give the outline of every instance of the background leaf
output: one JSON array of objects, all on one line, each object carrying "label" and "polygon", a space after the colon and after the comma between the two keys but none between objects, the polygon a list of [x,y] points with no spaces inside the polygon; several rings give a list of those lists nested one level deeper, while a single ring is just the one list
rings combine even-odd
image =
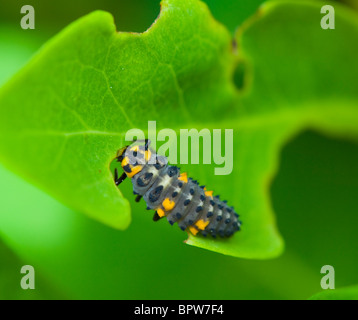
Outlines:
[{"label": "background leaf", "polygon": [[[236,112],[238,120],[225,124],[236,128],[235,156],[236,166],[233,175],[234,186],[227,193],[239,203],[239,212],[245,213],[244,230],[229,246],[223,246],[219,242],[217,250],[224,253],[246,257],[265,257],[268,251],[273,256],[279,253],[280,241],[274,237],[275,231],[267,188],[277,168],[279,150],[290,138],[306,128],[316,128],[330,134],[357,139],[358,110],[357,105],[357,81],[358,67],[354,60],[357,51],[358,27],[356,16],[344,8],[336,5],[336,21],[340,26],[339,30],[324,30],[316,26],[321,17],[320,12],[321,4],[301,1],[272,1],[262,6],[259,12],[238,31],[237,36],[241,69],[246,70],[244,87],[238,96]],[[211,243],[198,237],[191,236],[187,243],[211,249],[217,242]],[[253,241],[259,242],[258,248],[266,247],[266,252],[261,256],[252,245]],[[338,60],[340,68],[332,68]],[[271,238],[277,241],[266,242]],[[251,235],[256,235],[254,241]]]},{"label": "background leaf", "polygon": [[0,270],[0,300],[17,299],[54,299],[65,298],[65,295],[56,288],[53,287],[40,272],[35,272],[35,290],[27,289],[25,290],[21,288],[20,281],[25,275],[20,272],[25,263],[16,255],[0,240],[0,255],[1,259]]}]

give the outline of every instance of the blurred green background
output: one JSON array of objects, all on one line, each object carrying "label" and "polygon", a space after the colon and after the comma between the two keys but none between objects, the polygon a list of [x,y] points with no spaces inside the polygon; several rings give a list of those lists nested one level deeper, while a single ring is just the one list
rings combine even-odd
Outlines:
[{"label": "blurred green background", "polygon": [[[56,299],[61,298],[98,299],[306,299],[320,290],[321,266],[328,264],[334,266],[336,273],[336,288],[358,283],[357,263],[358,259],[358,235],[356,229],[358,222],[357,192],[358,188],[358,148],[355,142],[337,140],[326,137],[317,132],[305,132],[291,141],[282,151],[279,171],[272,184],[271,193],[279,228],[286,242],[286,252],[279,258],[267,261],[250,261],[225,256],[182,244],[185,237],[177,228],[170,228],[164,223],[152,224],[152,215],[146,210],[144,203],[132,207],[133,221],[129,229],[123,232],[111,229],[72,211],[10,172],[0,165],[0,299]],[[138,0],[132,1],[74,1],[51,2],[40,0],[29,3],[36,8],[36,30],[22,30],[19,26],[21,1],[9,1],[3,3],[0,12],[0,85],[25,63],[41,44],[72,21],[98,8],[113,13],[118,30],[140,32],[147,29],[159,13],[159,1]],[[208,4],[214,16],[232,31],[254,12],[263,1],[255,0],[220,1],[208,0]],[[20,285],[20,267],[26,264],[34,266],[36,273],[36,290],[21,290]],[[132,200],[131,184],[127,183],[124,190],[125,196]]]}]

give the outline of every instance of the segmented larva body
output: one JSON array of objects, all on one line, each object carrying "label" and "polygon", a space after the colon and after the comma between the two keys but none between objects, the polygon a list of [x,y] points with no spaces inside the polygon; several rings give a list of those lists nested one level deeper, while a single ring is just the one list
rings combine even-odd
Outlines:
[{"label": "segmented larva body", "polygon": [[152,220],[156,221],[165,216],[171,225],[177,223],[181,230],[189,231],[194,235],[201,234],[204,236],[210,235],[215,238],[218,235],[222,237],[229,237],[234,233],[239,230],[241,223],[236,212],[217,196],[213,197],[213,191],[209,191],[203,186],[199,186],[198,182],[188,178],[186,173],[181,173],[178,167],[169,165],[166,157],[158,155],[154,152],[148,149],[148,145],[145,146],[135,145],[118,152],[117,160],[121,163],[124,173],[119,179],[117,171],[115,180],[117,185],[127,177],[131,178],[134,194],[138,195],[136,201],[139,201],[142,196],[145,201],[148,209],[157,210]]}]

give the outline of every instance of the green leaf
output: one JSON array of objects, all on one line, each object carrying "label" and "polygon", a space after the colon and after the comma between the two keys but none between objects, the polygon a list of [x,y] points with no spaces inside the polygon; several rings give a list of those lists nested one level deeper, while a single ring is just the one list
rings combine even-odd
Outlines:
[{"label": "green leaf", "polygon": [[356,285],[354,286],[347,287],[336,289],[328,289],[320,292],[314,295],[309,299],[312,300],[358,300],[358,286]]},{"label": "green leaf", "polygon": [[[148,120],[157,120],[158,129],[169,127],[177,131],[181,128],[234,128],[234,172],[229,176],[213,176],[213,166],[183,166],[193,176],[219,193],[237,208],[243,220],[243,230],[230,239],[214,240],[190,236],[186,243],[229,255],[248,258],[269,258],[279,255],[283,248],[283,242],[277,230],[269,195],[270,182],[278,167],[280,148],[295,134],[309,126],[331,134],[356,138],[358,113],[356,84],[358,72],[355,57],[358,30],[356,16],[342,7],[336,6],[336,30],[324,30],[320,28],[320,5],[301,1],[273,1],[262,7],[257,15],[243,25],[237,34],[238,54],[232,47],[229,33],[211,17],[206,7],[199,1],[164,0],[160,16],[149,30],[142,34],[116,33],[111,16],[103,12],[95,12],[77,21],[51,40],[0,92],[0,160],[12,169],[73,208],[114,227],[124,229],[130,222],[129,203],[115,187],[109,165],[117,150],[124,145],[124,132],[135,127],[146,130]],[[235,87],[232,79],[243,79],[243,89]],[[234,69],[239,61],[238,71],[234,74]]]},{"label": "green leaf", "polygon": [[[115,156],[117,150],[124,145],[124,132],[134,127],[144,128],[149,120],[159,118],[162,126],[173,124],[179,119],[195,119],[195,112],[189,112],[203,95],[202,90],[212,89],[212,94],[206,96],[200,104],[205,105],[211,100],[216,109],[227,100],[228,92],[233,91],[229,84],[227,61],[233,60],[230,54],[230,39],[226,30],[215,22],[201,3],[191,1],[187,2],[164,3],[160,18],[147,33],[139,34],[116,33],[111,15],[103,12],[95,12],[77,21],[52,40],[2,89],[0,95],[1,107],[1,160],[10,168],[17,171],[68,205],[116,228],[125,229],[130,222],[129,205],[114,185],[109,163]],[[184,99],[183,89],[192,97],[189,105]],[[177,117],[163,111],[169,108],[181,115]],[[205,85],[199,83],[206,77]]]}]

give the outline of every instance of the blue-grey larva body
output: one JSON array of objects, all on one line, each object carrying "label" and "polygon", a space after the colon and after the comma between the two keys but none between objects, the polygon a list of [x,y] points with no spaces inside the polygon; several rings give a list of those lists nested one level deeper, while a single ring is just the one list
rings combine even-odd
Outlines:
[{"label": "blue-grey larva body", "polygon": [[218,234],[222,237],[228,237],[240,229],[241,223],[238,218],[239,216],[232,207],[227,206],[226,201],[222,201],[217,197],[213,197],[212,191],[207,191],[203,186],[199,186],[197,182],[187,177],[185,173],[181,175],[179,168],[174,166],[168,165],[166,158],[158,155],[154,152],[148,149],[148,146],[135,145],[126,148],[120,152],[117,158],[120,162],[125,173],[121,178],[116,177],[116,184],[122,182],[126,176],[130,177],[133,185],[133,192],[138,195],[137,199],[143,198],[147,205],[147,209],[152,209],[157,211],[154,217],[155,221],[165,216],[170,224],[178,223],[179,227],[183,230],[189,231],[195,235],[199,233],[205,236],[209,234],[215,238]]}]

